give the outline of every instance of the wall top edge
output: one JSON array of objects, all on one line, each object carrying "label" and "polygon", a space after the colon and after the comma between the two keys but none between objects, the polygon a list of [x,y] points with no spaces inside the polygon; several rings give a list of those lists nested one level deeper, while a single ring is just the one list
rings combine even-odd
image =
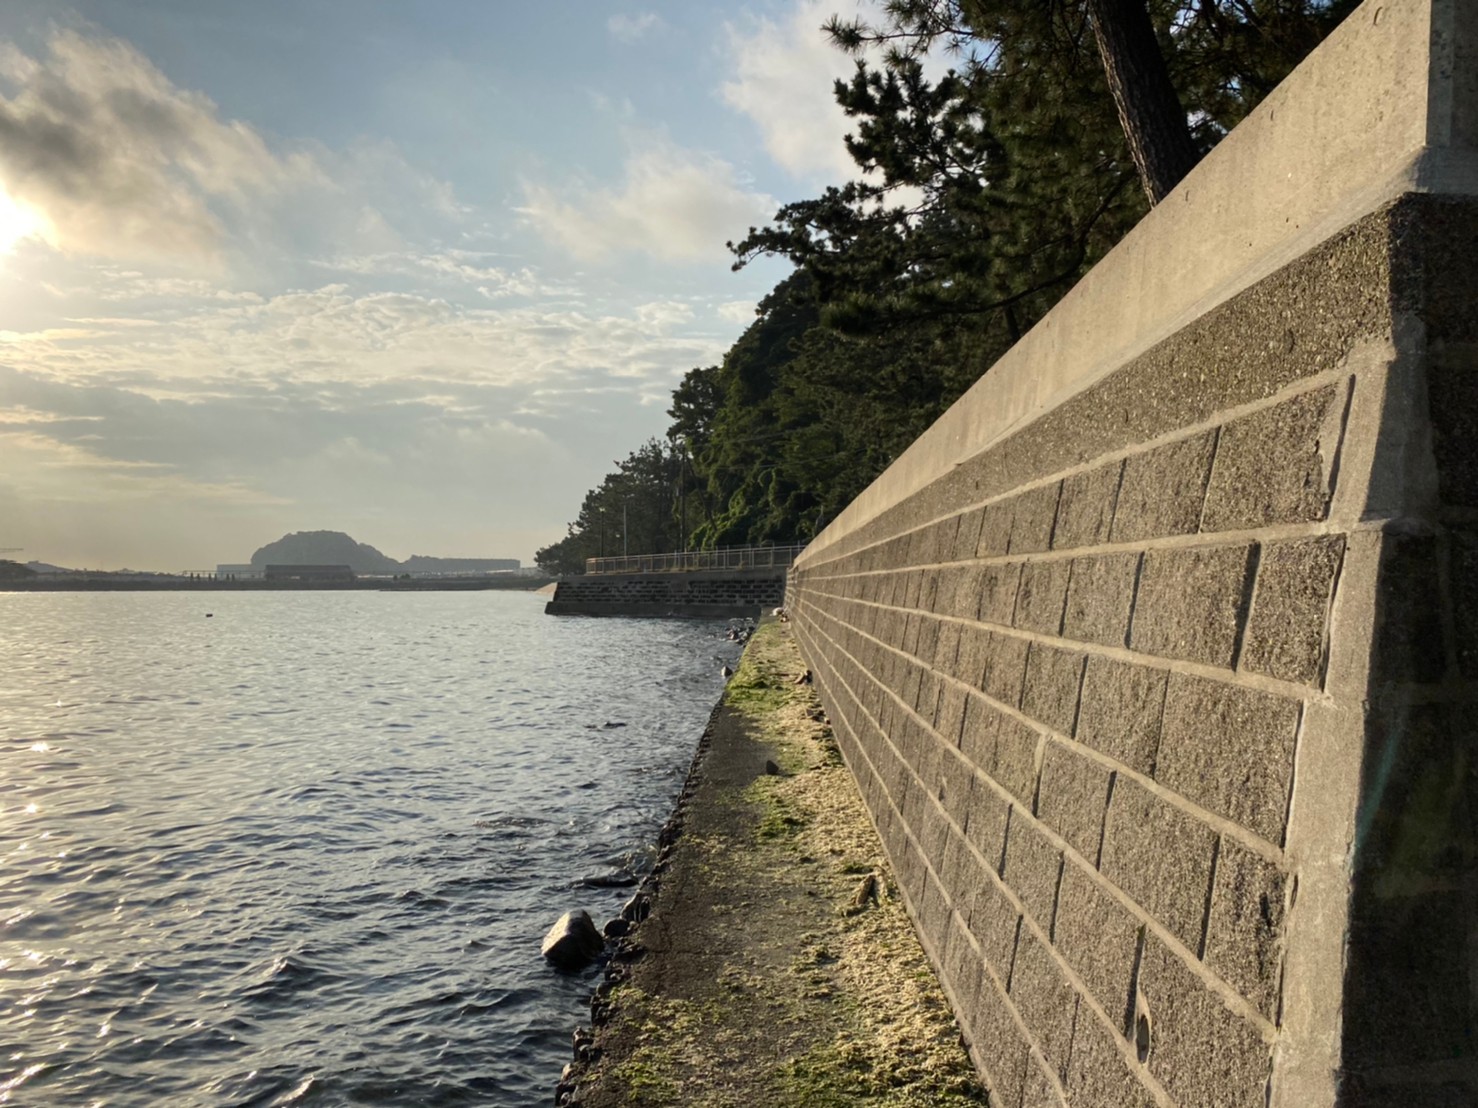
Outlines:
[{"label": "wall top edge", "polygon": [[796,562],[801,567],[893,505],[1063,402],[1354,222],[1408,192],[1478,195],[1478,5],[1468,0],[1366,0],[1023,338],[825,529]]}]

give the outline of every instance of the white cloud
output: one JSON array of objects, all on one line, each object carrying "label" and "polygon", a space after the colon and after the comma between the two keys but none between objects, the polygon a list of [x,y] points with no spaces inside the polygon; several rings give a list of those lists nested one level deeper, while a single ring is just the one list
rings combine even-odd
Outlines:
[{"label": "white cloud", "polygon": [[42,214],[49,225],[48,239],[63,250],[117,257],[214,260],[223,242],[222,210],[250,205],[259,197],[319,179],[317,167],[306,156],[277,157],[254,129],[242,122],[220,118],[216,105],[203,95],[175,87],[147,58],[125,42],[60,29],[50,37],[45,58],[29,58],[10,47],[0,67],[15,89],[13,96],[0,95],[0,188]]},{"label": "white cloud", "polygon": [[313,385],[394,382],[424,390],[428,382],[522,389],[561,383],[583,386],[624,381],[629,392],[645,381],[666,381],[695,364],[712,362],[723,348],[720,339],[685,333],[693,313],[687,304],[668,301],[650,302],[619,312],[596,312],[552,304],[472,309],[435,296],[406,292],[355,293],[343,283],[293,291],[254,301],[230,303],[202,299],[158,314],[152,327],[114,328],[100,325],[0,332],[0,348],[10,365],[60,381],[149,382],[156,395],[194,396],[227,381],[238,389],[249,383],[276,389],[285,381]]},{"label": "white cloud", "polygon": [[651,32],[664,26],[663,22],[657,14],[652,12],[619,13],[610,17],[607,22],[607,28],[611,35],[622,42],[631,43],[639,40]]},{"label": "white cloud", "polygon": [[729,106],[749,117],[759,128],[769,155],[783,168],[797,177],[838,183],[858,175],[843,140],[849,129],[847,118],[833,97],[832,81],[849,77],[854,69],[854,60],[831,44],[822,27],[839,6],[837,0],[802,0],[781,23],[759,17],[746,27],[728,26],[734,78],[722,84],[722,97]]},{"label": "white cloud", "polygon": [[432,252],[394,252],[366,255],[343,256],[313,262],[319,268],[359,276],[394,276],[472,289],[486,299],[497,301],[512,298],[528,298],[569,295],[577,291],[574,287],[545,280],[529,267],[513,269],[483,264],[490,255],[485,252],[452,249]]},{"label": "white cloud", "polygon": [[746,325],[754,321],[756,305],[754,301],[731,301],[717,305],[716,314],[722,319],[728,322]]},{"label": "white cloud", "polygon": [[625,253],[644,253],[661,260],[681,262],[713,262],[727,257],[725,242],[741,237],[749,226],[770,219],[778,204],[772,197],[746,189],[732,165],[710,154],[681,148],[664,139],[649,139],[627,157],[619,189],[590,187],[564,199],[542,184],[526,184],[522,212],[541,234],[583,260],[594,261]]},{"label": "white cloud", "polygon": [[[878,0],[800,0],[782,21],[754,17],[744,28],[731,24],[726,27],[734,77],[721,85],[721,96],[729,106],[750,118],[758,127],[769,155],[787,172],[814,183],[836,184],[858,177],[858,167],[845,148],[845,136],[856,129],[835,100],[833,82],[850,80],[855,71],[855,58],[833,45],[823,27],[835,13],[845,20],[859,18],[873,26],[887,25],[888,18]],[[943,41],[922,58],[925,76],[938,80],[957,61]],[[870,47],[865,56],[876,65],[879,53]]]}]

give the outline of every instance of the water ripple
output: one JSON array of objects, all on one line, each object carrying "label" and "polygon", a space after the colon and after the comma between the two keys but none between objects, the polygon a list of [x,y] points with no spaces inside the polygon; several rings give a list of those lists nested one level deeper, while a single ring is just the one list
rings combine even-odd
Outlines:
[{"label": "water ripple", "polygon": [[10,644],[0,705],[0,977],[0,1105],[112,1106],[529,1105],[546,1103],[591,980],[548,973],[536,955],[539,937],[555,914],[578,906],[603,919],[630,894],[616,882],[644,871],[720,681],[713,658],[734,655],[713,624],[546,619],[536,598],[504,594],[213,594],[207,622],[198,597],[184,594],[11,594],[0,608],[0,644]]}]

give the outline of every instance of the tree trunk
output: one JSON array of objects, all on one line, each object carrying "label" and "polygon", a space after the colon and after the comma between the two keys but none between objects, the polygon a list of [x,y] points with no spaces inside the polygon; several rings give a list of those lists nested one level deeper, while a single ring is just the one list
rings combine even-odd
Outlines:
[{"label": "tree trunk", "polygon": [[1165,197],[1201,157],[1193,144],[1184,110],[1173,87],[1144,0],[1086,0],[1109,87],[1140,178],[1152,206]]}]

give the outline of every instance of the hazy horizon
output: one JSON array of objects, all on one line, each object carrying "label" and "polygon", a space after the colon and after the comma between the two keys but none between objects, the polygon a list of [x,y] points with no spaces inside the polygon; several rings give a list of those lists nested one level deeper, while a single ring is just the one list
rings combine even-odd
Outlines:
[{"label": "hazy horizon", "polygon": [[641,442],[665,431],[670,390],[690,367],[716,363],[784,270],[770,262],[732,274],[724,242],[850,173],[830,81],[852,67],[819,30],[829,13],[857,11],[853,0],[506,6],[455,0],[411,6],[380,0],[201,6],[189,0],[10,0],[0,8],[0,546],[9,558],[88,568],[176,569],[247,560],[254,549],[296,530],[340,530],[393,556],[504,557],[531,564],[535,549],[562,537],[585,492]]}]

